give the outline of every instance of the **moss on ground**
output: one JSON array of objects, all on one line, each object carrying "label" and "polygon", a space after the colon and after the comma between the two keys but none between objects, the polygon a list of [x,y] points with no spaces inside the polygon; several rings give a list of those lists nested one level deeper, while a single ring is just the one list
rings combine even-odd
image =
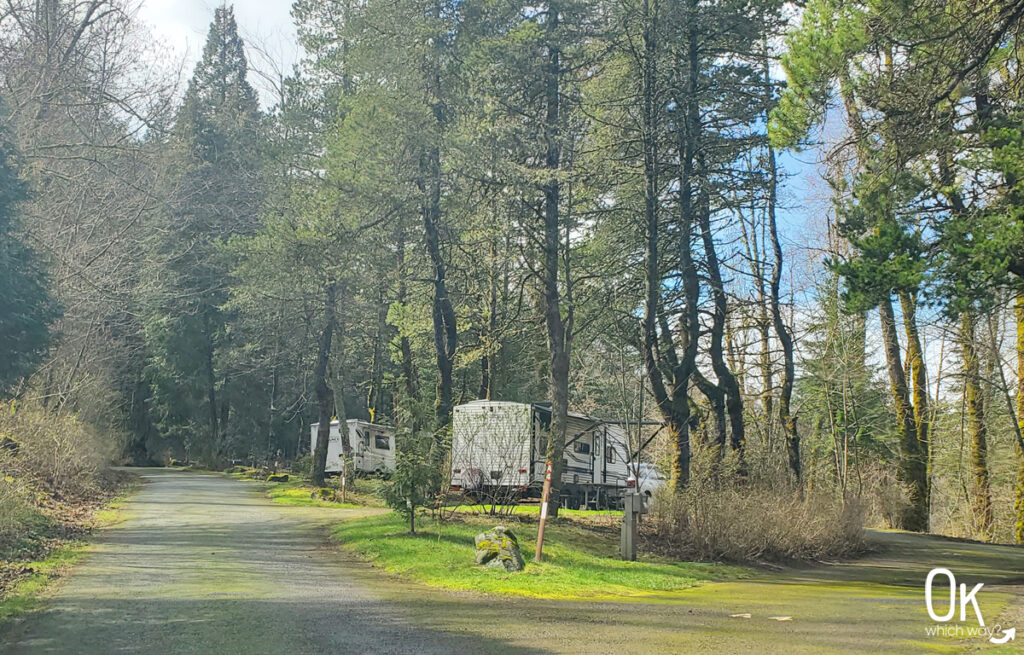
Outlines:
[{"label": "moss on ground", "polygon": [[55,582],[88,552],[88,542],[79,540],[66,543],[54,549],[43,559],[21,563],[25,570],[31,570],[30,574],[16,582],[0,602],[0,623],[18,615],[38,608],[55,586]]},{"label": "moss on ground", "polygon": [[383,503],[377,492],[380,482],[373,479],[356,479],[350,483],[345,495],[345,502],[339,502],[342,497],[339,481],[335,478],[328,480],[328,488],[335,492],[336,501],[322,498],[318,487],[312,485],[306,477],[292,472],[288,481],[282,482],[263,481],[259,474],[255,475],[247,470],[230,472],[226,475],[239,480],[256,482],[262,485],[266,497],[276,503],[294,506],[342,508],[347,509],[362,507],[381,507]]},{"label": "moss on ground", "polygon": [[[18,568],[16,581],[6,591],[0,599],[0,624],[23,613],[34,610],[41,606],[56,587],[56,583],[79,561],[89,552],[90,544],[86,539],[70,539],[47,548],[44,555],[36,559],[7,562],[8,566]],[[122,509],[130,497],[139,487],[138,480],[132,480],[121,493],[92,514],[86,526],[89,530],[116,525],[131,517]]]},{"label": "moss on ground", "polygon": [[977,598],[988,626],[1019,627],[1024,619],[1024,588],[1021,584],[1024,549],[897,532],[870,532],[871,553],[854,560],[757,569],[690,563],[671,563],[653,559],[632,563],[616,560],[617,531],[581,517],[561,518],[547,528],[544,564],[531,563],[537,524],[510,520],[528,562],[525,572],[513,573],[473,565],[473,536],[496,524],[495,517],[463,516],[439,525],[425,516],[418,520],[418,535],[409,535],[406,523],[394,513],[348,520],[333,529],[333,538],[389,573],[438,588],[540,598],[629,602],[648,606],[659,615],[671,613],[673,608],[699,618],[700,631],[687,633],[686,643],[699,651],[710,643],[732,645],[722,652],[782,652],[799,644],[809,646],[799,652],[828,652],[971,653],[975,652],[1024,653],[1024,646],[1014,642],[996,648],[983,639],[938,635],[925,607],[923,582],[930,568],[945,567],[954,571],[959,582],[987,584]]}]

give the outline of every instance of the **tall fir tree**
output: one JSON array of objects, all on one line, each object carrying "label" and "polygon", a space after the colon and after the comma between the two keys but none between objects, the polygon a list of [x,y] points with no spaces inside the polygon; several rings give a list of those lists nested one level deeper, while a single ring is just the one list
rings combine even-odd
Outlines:
[{"label": "tall fir tree", "polygon": [[168,166],[173,170],[167,190],[167,210],[154,227],[148,250],[150,261],[142,299],[148,343],[151,353],[149,372],[153,387],[153,403],[163,435],[181,441],[201,459],[213,462],[221,456],[228,438],[232,401],[244,402],[249,393],[232,390],[233,375],[221,354],[230,346],[232,317],[222,309],[228,295],[229,260],[218,244],[234,234],[251,234],[257,226],[261,191],[261,169],[258,139],[260,115],[255,92],[247,81],[247,60],[231,7],[217,7],[202,57],[191,80],[169,144]]}]

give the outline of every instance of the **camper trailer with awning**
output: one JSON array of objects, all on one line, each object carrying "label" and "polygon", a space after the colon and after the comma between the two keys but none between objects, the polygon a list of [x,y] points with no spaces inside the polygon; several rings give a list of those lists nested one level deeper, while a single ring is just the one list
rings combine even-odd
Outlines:
[{"label": "camper trailer with awning", "polygon": [[[482,498],[539,497],[546,470],[545,446],[551,421],[551,410],[548,404],[480,400],[456,406],[453,412],[453,428],[451,482],[453,488]],[[628,445],[625,429],[616,422],[571,412],[568,416],[562,476],[562,505],[569,507],[605,508],[618,506],[627,487],[628,471]]]}]

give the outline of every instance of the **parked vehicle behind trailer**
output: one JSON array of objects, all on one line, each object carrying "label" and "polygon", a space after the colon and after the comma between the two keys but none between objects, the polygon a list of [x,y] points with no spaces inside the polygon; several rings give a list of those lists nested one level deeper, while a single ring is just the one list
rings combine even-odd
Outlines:
[{"label": "parked vehicle behind trailer", "polygon": [[[545,474],[546,462],[544,449],[551,419],[551,407],[545,404],[492,401],[476,401],[454,407],[451,478],[453,488],[488,499],[504,502],[517,498],[539,497]],[[626,433],[617,423],[576,413],[569,413],[562,478],[562,505],[568,507],[606,508],[620,506],[628,475]]]},{"label": "parked vehicle behind trailer", "polygon": [[631,474],[629,477],[635,479],[635,485],[637,492],[643,494],[649,498],[659,489],[667,483],[667,479],[658,469],[653,463],[641,462],[635,465],[637,473],[635,477]]},{"label": "parked vehicle behind trailer", "polygon": [[[386,476],[393,472],[395,467],[395,428],[350,418],[345,423],[345,430],[337,420],[331,422],[330,436],[325,473],[339,473],[343,470],[344,452],[342,438],[343,432],[352,451],[353,469],[358,474]],[[310,452],[315,451],[319,422],[311,425]]]}]

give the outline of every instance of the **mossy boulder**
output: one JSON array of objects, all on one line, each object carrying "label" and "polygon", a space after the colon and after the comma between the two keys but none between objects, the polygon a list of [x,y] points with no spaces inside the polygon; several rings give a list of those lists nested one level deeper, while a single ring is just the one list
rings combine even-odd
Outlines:
[{"label": "mossy boulder", "polygon": [[281,474],[272,474],[267,477],[266,482],[289,482],[289,475],[285,473]]},{"label": "mossy boulder", "polygon": [[311,493],[311,499],[329,502],[333,502],[337,501],[337,496],[336,491],[330,488],[323,487]]},{"label": "mossy boulder", "polygon": [[492,529],[477,535],[474,540],[476,549],[475,556],[476,563],[495,568],[499,567],[511,572],[524,570],[525,563],[521,554],[517,539],[513,533],[502,526],[498,526]]}]

